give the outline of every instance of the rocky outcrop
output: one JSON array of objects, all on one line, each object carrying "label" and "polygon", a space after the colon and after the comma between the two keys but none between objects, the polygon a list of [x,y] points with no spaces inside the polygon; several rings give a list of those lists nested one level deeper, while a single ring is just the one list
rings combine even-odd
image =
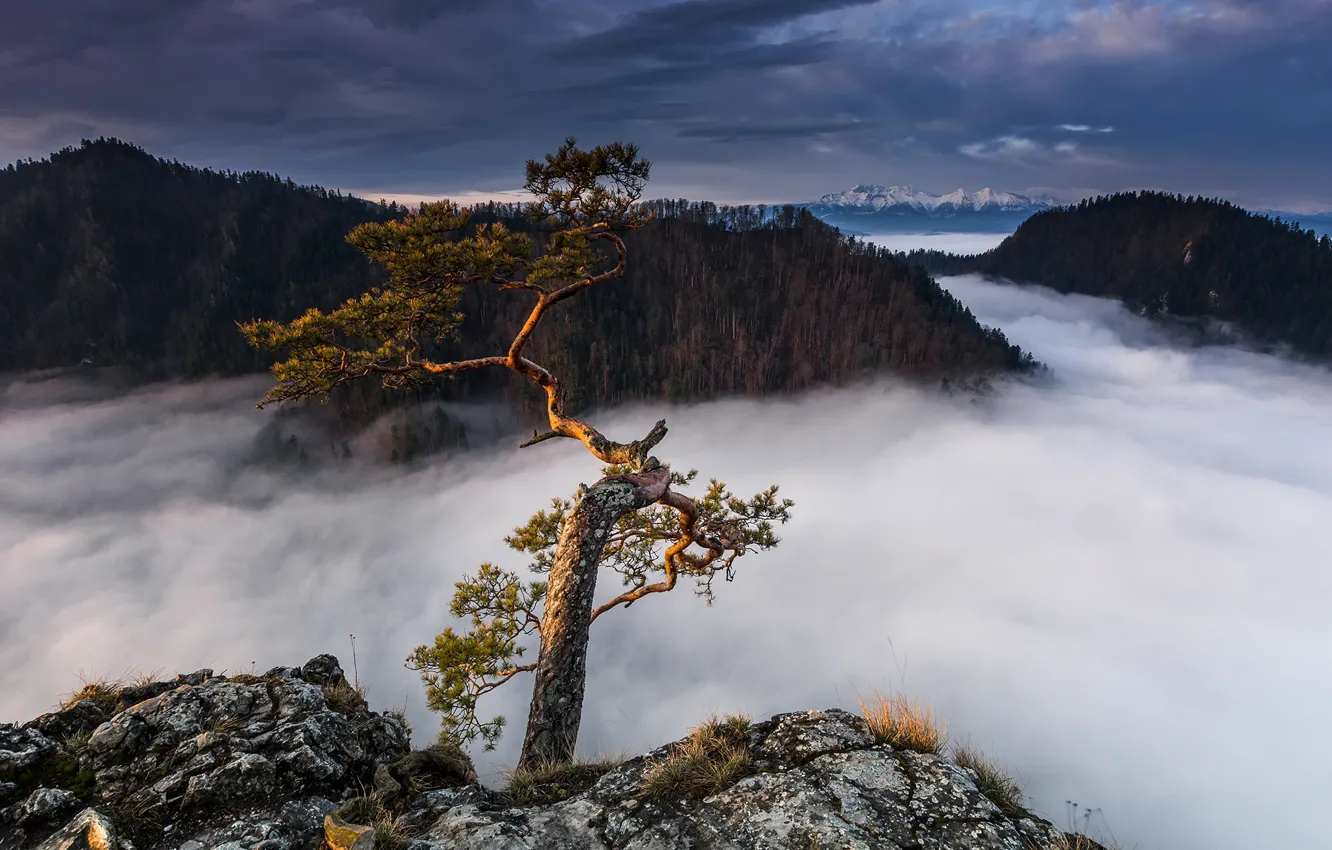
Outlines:
[{"label": "rocky outcrop", "polygon": [[1074,840],[1042,819],[986,799],[978,774],[940,755],[910,751],[877,741],[863,718],[838,710],[793,713],[727,728],[730,765],[703,784],[654,783],[653,777],[688,747],[680,741],[615,766],[584,767],[553,774],[522,793],[478,785],[469,760],[460,751],[437,745],[410,753],[407,729],[399,719],[367,711],[331,656],[321,656],[304,666],[227,679],[204,671],[85,706],[87,699],[21,726],[0,725],[0,850],[90,848],[101,850],[386,850],[815,850],[1056,850],[1100,847],[1085,839]]},{"label": "rocky outcrop", "polygon": [[1036,817],[1010,818],[978,791],[975,775],[939,756],[903,751],[876,741],[862,719],[838,709],[779,715],[751,727],[749,775],[702,799],[685,794],[658,800],[643,794],[647,772],[680,745],[669,745],[608,772],[587,791],[552,805],[512,809],[500,795],[436,796],[430,801],[443,810],[411,846],[416,850],[672,850],[677,847],[698,850],[829,850],[843,848],[862,850],[963,850],[1022,850],[1063,847],[1063,833]]},{"label": "rocky outcrop", "polygon": [[86,697],[22,726],[0,725],[0,849],[87,847],[200,850],[211,848],[278,850],[317,846],[325,814],[372,783],[377,767],[399,760],[409,752],[408,731],[401,719],[370,712],[332,656],[319,656],[300,668],[276,668],[262,675],[216,676],[209,670],[134,687],[90,688]]}]

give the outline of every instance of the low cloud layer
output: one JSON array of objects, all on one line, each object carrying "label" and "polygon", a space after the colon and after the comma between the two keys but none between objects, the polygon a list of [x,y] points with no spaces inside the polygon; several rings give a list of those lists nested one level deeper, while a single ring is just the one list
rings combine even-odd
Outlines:
[{"label": "low cloud layer", "polygon": [[982,253],[995,247],[1011,234],[1011,232],[987,233],[944,232],[940,233],[899,233],[871,234],[865,237],[865,241],[896,251],[908,251],[916,249],[935,250],[959,254],[973,254]]},{"label": "low cloud layer", "polygon": [[[594,629],[582,746],[588,751],[640,751],[678,736],[708,711],[770,712],[856,703],[857,694],[898,688],[927,699],[951,721],[952,735],[983,747],[1020,775],[1037,808],[1062,823],[1066,799],[1096,809],[1126,848],[1316,847],[1323,839],[1332,698],[1332,629],[1325,612],[1332,585],[1331,379],[1326,371],[1232,348],[1192,347],[1106,301],[953,278],[945,284],[985,321],[999,325],[1053,368],[1048,382],[1006,385],[985,401],[933,396],[891,382],[773,402],[731,401],[671,410],[661,457],[751,492],[776,481],[798,506],[778,551],[747,557],[712,609],[682,590],[606,616]],[[76,686],[78,670],[117,674],[131,668],[261,670],[331,650],[351,669],[348,633],[356,633],[359,670],[375,708],[406,705],[421,742],[436,728],[404,656],[444,627],[453,583],[485,559],[520,568],[499,538],[534,510],[596,477],[596,463],[575,445],[500,448],[416,470],[326,470],[302,479],[243,465],[267,416],[250,409],[263,383],[244,381],[104,395],[50,381],[9,383],[0,399],[0,718],[27,719]],[[515,757],[531,681],[520,678],[485,704],[512,722],[501,748],[479,760],[494,772]],[[606,432],[623,439],[640,435],[663,410],[655,406],[599,416]]]}]

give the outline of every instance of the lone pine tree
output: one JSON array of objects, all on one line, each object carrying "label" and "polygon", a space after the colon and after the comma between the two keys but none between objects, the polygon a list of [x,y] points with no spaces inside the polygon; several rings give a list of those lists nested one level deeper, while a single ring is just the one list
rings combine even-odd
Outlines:
[{"label": "lone pine tree", "polygon": [[[647,217],[639,201],[651,167],[631,144],[616,143],[583,151],[570,138],[556,153],[526,164],[526,185],[540,242],[497,223],[479,225],[467,236],[469,213],[449,201],[427,203],[399,220],[361,224],[349,233],[348,241],[387,270],[387,281],[326,314],[314,308],[289,323],[255,320],[239,326],[252,346],[286,351],[271,370],[277,381],[259,405],[313,397],[325,400],[334,388],[359,378],[377,378],[392,389],[476,369],[504,368],[523,376],[544,391],[549,430],[523,444],[523,449],[556,438],[575,438],[605,465],[602,479],[536,514],[504,542],[533,556],[531,569],[547,578],[524,583],[518,575],[486,562],[476,575],[458,583],[450,610],[455,617],[471,619],[471,630],[461,634],[450,628],[409,655],[408,665],[422,674],[430,707],[444,715],[442,735],[463,744],[479,737],[489,749],[503,731],[504,719],[478,720],[476,699],[524,671],[536,673],[520,767],[567,761],[573,758],[581,718],[590,624],[609,611],[625,608],[647,595],[673,590],[682,575],[696,579],[699,594],[711,602],[713,578],[722,573],[730,581],[737,557],[778,544],[772,524],[787,522],[792,501],[778,498],[775,485],[745,501],[714,479],[700,499],[673,489],[693,483],[697,473],[678,474],[649,454],[668,433],[663,419],[638,441],[612,442],[590,424],[566,412],[560,379],[523,353],[542,320],[556,304],[623,276],[628,254],[619,232],[643,226]],[[534,298],[532,310],[505,353],[470,359],[435,359],[434,353],[454,338],[462,317],[456,307],[465,286],[495,287]],[[622,575],[625,591],[594,608],[597,573],[603,563]],[[522,636],[539,636],[537,661],[520,665]]]}]

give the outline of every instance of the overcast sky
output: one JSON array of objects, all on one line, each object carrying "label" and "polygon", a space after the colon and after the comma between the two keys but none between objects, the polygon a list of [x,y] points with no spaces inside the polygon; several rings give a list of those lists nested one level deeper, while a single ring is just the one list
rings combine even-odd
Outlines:
[{"label": "overcast sky", "polygon": [[650,193],[727,201],[801,201],[860,182],[902,183],[937,192],[988,185],[1011,191],[1050,191],[1060,196],[1141,186],[1225,196],[1249,205],[1303,210],[1332,206],[1332,84],[1332,0],[483,0],[6,0],[0,18],[0,161],[43,155],[86,136],[115,135],[163,155],[217,167],[266,170],[372,196],[492,194],[518,188],[524,160],[551,151],[570,133],[588,144],[620,139],[636,142],[657,166]]},{"label": "overcast sky", "polygon": [[[1124,848],[1242,850],[1325,845],[1332,715],[1332,572],[1331,380],[1327,372],[1236,349],[1188,347],[1110,301],[954,279],[944,283],[973,310],[1053,366],[1048,384],[1011,386],[981,405],[884,384],[783,400],[618,411],[596,419],[617,440],[640,436],[663,411],[673,429],[656,454],[751,493],[775,481],[797,504],[779,549],[745,558],[710,610],[685,587],[607,615],[594,626],[581,745],[585,751],[643,751],[678,737],[711,710],[754,713],[856,705],[857,693],[898,689],[931,702],[950,722],[952,737],[979,745],[1019,774],[1039,810],[1061,823],[1066,799],[1100,809]],[[16,381],[0,389],[0,720],[28,720],[78,685],[78,671],[115,676],[130,670],[265,669],[333,651],[351,671],[349,633],[356,633],[359,668],[375,709],[406,705],[421,743],[437,729],[404,656],[446,626],[453,583],[487,559],[522,570],[500,538],[532,511],[596,478],[598,463],[567,440],[520,451],[511,444],[410,472],[399,467],[327,469],[303,481],[244,463],[270,414],[254,411],[264,378],[148,389],[118,396],[60,383]],[[485,699],[485,710],[507,713],[512,725],[499,750],[478,760],[490,775],[516,756],[532,680],[524,675]]]}]

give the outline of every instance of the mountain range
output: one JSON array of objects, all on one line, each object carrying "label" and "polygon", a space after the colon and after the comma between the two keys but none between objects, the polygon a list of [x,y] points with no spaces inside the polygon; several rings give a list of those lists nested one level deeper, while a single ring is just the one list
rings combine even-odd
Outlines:
[{"label": "mountain range", "polygon": [[[844,191],[826,194],[815,200],[799,204],[821,219],[852,235],[862,236],[891,233],[965,232],[1010,232],[1033,214],[1061,206],[1061,202],[1049,197],[1035,197],[985,188],[973,193],[962,188],[940,195],[917,190],[910,186],[885,186],[877,184],[859,184]],[[1332,233],[1332,209],[1300,213],[1273,209],[1257,209],[1256,214],[1295,223],[1320,235]]]},{"label": "mountain range", "polygon": [[1259,209],[1253,210],[1254,214],[1274,219],[1279,219],[1299,225],[1302,229],[1315,231],[1319,235],[1332,235],[1332,209],[1309,212],[1296,212],[1277,210]]},{"label": "mountain range", "polygon": [[973,193],[960,188],[950,193],[938,195],[916,190],[910,186],[883,186],[876,184],[860,184],[842,192],[827,194],[803,206],[824,221],[856,234],[931,230],[997,232],[1011,230],[1032,214],[1057,206],[1058,202],[1048,198],[1037,198],[985,188]]},{"label": "mountain range", "polygon": [[[129,143],[101,139],[0,169],[0,374],[67,367],[115,367],[147,380],[262,372],[271,362],[246,344],[235,323],[255,318],[294,319],[310,307],[328,310],[380,283],[383,275],[344,239],[361,222],[389,220],[406,211],[260,173],[217,172],[162,160]],[[623,280],[570,302],[532,341],[532,354],[563,379],[573,409],[609,406],[660,397],[681,401],[732,395],[764,395],[845,382],[882,371],[928,380],[1031,368],[1030,358],[946,293],[918,267],[876,246],[849,243],[833,228],[795,207],[760,209],[661,200],[646,205],[657,217],[625,237],[631,262]],[[472,357],[507,350],[532,305],[517,294],[469,287],[460,308],[464,317],[458,340],[440,356]],[[506,393],[519,406],[536,399],[497,371],[417,388],[420,403]],[[339,422],[350,428],[366,423],[411,393],[388,394],[367,382],[335,399]],[[500,222],[528,233],[534,225],[516,207],[491,204],[472,208],[473,224]],[[436,437],[449,429],[431,424]]]}]

